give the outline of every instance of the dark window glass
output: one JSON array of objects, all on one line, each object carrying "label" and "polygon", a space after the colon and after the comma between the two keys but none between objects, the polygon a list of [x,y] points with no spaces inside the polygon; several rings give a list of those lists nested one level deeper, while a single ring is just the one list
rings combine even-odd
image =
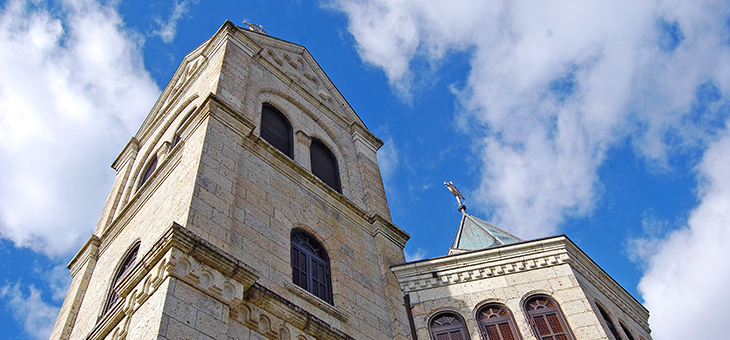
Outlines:
[{"label": "dark window glass", "polygon": [[128,253],[123,260],[116,271],[112,281],[105,305],[102,312],[102,316],[108,312],[119,300],[120,302],[120,297],[116,290],[116,286],[118,283],[135,263],[139,248],[139,242],[133,246],[133,247]]},{"label": "dark window glass", "polygon": [[180,142],[181,138],[181,136],[180,135],[176,133],[173,137],[171,145],[171,148],[173,148]]},{"label": "dark window glass", "polygon": [[596,304],[596,306],[605,322],[607,327],[608,327],[610,332],[614,339],[619,340],[621,340],[621,337],[620,337],[616,328],[609,315],[600,305]]},{"label": "dark window glass", "polygon": [[293,283],[299,286],[331,304],[332,300],[331,284],[329,259],[326,252],[319,242],[303,230],[294,229],[291,234],[291,254],[292,276]]},{"label": "dark window glass", "polygon": [[468,340],[469,338],[464,321],[458,314],[451,312],[443,312],[434,316],[429,324],[429,330],[433,340]]},{"label": "dark window glass", "polygon": [[341,193],[340,179],[339,174],[337,161],[334,155],[327,146],[317,139],[313,138],[310,148],[310,152],[312,173],[335,190]]},{"label": "dark window glass", "polygon": [[519,334],[516,330],[515,324],[512,316],[509,310],[504,306],[497,304],[488,304],[480,309],[477,314],[477,318],[483,339],[488,340],[520,340],[521,338]]},{"label": "dark window glass", "polygon": [[635,340],[635,339],[632,334],[628,329],[623,323],[620,323],[620,325],[628,340]]},{"label": "dark window glass", "polygon": [[157,157],[155,156],[152,160],[147,166],[143,172],[140,179],[139,186],[137,187],[141,187],[152,175],[156,169],[157,165]]},{"label": "dark window glass", "polygon": [[547,296],[536,296],[527,301],[526,308],[531,324],[540,340],[571,340],[573,339],[557,303]]},{"label": "dark window glass", "polygon": [[262,109],[260,137],[289,157],[293,159],[293,138],[291,125],[287,119],[282,113],[272,106],[268,104],[263,104]]}]

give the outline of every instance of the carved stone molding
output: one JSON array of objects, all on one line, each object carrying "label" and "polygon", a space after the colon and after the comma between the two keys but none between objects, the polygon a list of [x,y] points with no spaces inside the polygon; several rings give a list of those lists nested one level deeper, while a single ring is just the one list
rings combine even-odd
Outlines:
[{"label": "carved stone molding", "polygon": [[224,303],[234,306],[240,304],[245,293],[259,277],[252,268],[186,229],[174,222],[168,230],[117,285],[116,290],[121,298],[119,302],[100,319],[86,339],[92,340],[107,338],[117,340],[125,339],[129,328],[131,317],[170,275],[196,287]]}]

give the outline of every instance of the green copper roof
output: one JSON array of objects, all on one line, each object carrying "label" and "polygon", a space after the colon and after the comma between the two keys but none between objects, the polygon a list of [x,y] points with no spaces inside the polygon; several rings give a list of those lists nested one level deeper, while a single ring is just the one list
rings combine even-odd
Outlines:
[{"label": "green copper roof", "polygon": [[465,212],[465,206],[464,209],[460,209],[462,213],[462,218],[455,238],[451,248],[449,254],[467,251],[484,249],[521,242],[521,239],[487,222],[473,216]]}]

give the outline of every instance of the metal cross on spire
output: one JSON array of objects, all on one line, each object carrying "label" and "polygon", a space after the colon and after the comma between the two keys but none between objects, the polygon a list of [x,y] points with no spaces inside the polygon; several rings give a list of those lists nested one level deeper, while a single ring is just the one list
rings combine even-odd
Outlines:
[{"label": "metal cross on spire", "polygon": [[462,202],[462,200],[466,200],[465,199],[461,193],[451,181],[447,182],[444,182],[444,183],[452,194],[456,197],[458,204],[458,210],[462,212],[466,211],[466,207]]}]

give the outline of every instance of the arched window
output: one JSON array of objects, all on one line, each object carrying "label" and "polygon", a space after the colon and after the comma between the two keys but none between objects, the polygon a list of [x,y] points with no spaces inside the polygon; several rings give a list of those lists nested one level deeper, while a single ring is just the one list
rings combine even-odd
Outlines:
[{"label": "arched window", "polygon": [[341,193],[340,179],[337,160],[334,155],[327,146],[318,139],[313,138],[311,144],[310,149],[311,167],[312,173],[335,190]]},{"label": "arched window", "polygon": [[149,163],[143,172],[140,178],[138,189],[150,178],[156,169],[157,165],[157,157],[155,156]]},{"label": "arched window", "polygon": [[324,248],[313,236],[302,230],[298,229],[294,229],[291,233],[291,254],[292,276],[293,283],[310,292],[328,303],[332,304],[332,295],[329,258]]},{"label": "arched window", "polygon": [[110,286],[109,292],[107,296],[106,302],[102,311],[102,316],[108,312],[120,299],[120,297],[115,289],[118,283],[135,263],[139,248],[140,244],[136,243],[128,252],[116,271]]},{"label": "arched window", "polygon": [[521,338],[517,330],[511,313],[506,307],[499,304],[488,304],[478,310],[477,318],[483,340],[520,340]]},{"label": "arched window", "polygon": [[635,339],[632,334],[629,330],[623,323],[619,322],[620,325],[623,331],[628,339],[629,340],[635,340]]},{"label": "arched window", "polygon": [[621,340],[621,337],[619,335],[614,323],[612,321],[609,315],[600,305],[596,303],[596,306],[611,334],[615,340]]},{"label": "arched window", "polygon": [[284,115],[270,104],[264,103],[262,107],[261,125],[260,134],[261,138],[265,140],[277,149],[289,157],[293,159],[293,141],[292,128],[290,123]]},{"label": "arched window", "polygon": [[441,312],[432,317],[431,321],[429,323],[429,329],[432,340],[466,340],[470,339],[463,318],[455,312]]},{"label": "arched window", "polygon": [[529,299],[526,304],[526,310],[530,320],[530,323],[533,327],[540,340],[572,340],[573,338],[561,311],[557,303],[549,297],[540,295]]}]

